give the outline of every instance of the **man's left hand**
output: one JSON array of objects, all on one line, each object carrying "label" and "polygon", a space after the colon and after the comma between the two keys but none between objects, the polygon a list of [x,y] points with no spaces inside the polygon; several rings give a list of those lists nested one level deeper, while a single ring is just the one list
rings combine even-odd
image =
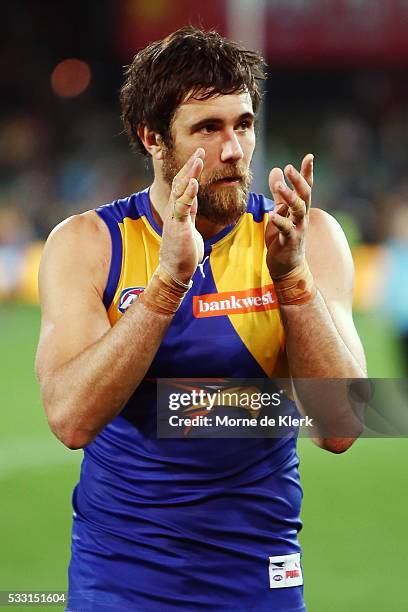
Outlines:
[{"label": "man's left hand", "polygon": [[[276,208],[270,213],[265,235],[265,240],[267,248],[267,263],[272,279],[286,275],[305,260],[305,238],[308,226],[311,201],[311,192],[313,184],[313,154],[307,154],[302,161],[300,173],[291,165],[287,165],[283,171],[279,168],[272,168],[269,177],[269,184]],[[293,190],[286,184],[285,177],[292,183]]]}]

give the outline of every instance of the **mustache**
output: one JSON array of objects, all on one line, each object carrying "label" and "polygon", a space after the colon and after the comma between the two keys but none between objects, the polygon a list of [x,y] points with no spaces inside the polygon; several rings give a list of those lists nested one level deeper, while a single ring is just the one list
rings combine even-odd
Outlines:
[{"label": "mustache", "polygon": [[242,182],[249,183],[252,177],[251,171],[248,167],[237,164],[238,165],[232,165],[217,170],[211,173],[207,178],[206,182],[206,186],[211,185],[221,180],[230,179],[240,180]]}]

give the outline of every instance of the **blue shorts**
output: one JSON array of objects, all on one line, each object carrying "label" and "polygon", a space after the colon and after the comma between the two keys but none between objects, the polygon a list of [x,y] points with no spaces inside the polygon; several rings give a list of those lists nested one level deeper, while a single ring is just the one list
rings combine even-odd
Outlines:
[{"label": "blue shorts", "polygon": [[[302,586],[274,589],[269,588],[268,566],[259,567],[256,559],[243,558],[239,560],[242,573],[236,574],[236,562],[231,576],[228,557],[222,550],[200,549],[199,545],[195,551],[197,562],[203,565],[203,573],[196,566],[191,573],[182,566],[184,562],[172,548],[170,541],[159,546],[154,561],[143,556],[143,547],[134,541],[125,541],[120,537],[104,532],[76,518],[73,525],[72,554],[69,569],[69,586],[67,612],[173,612],[184,610],[191,612],[201,611],[216,612],[230,611],[239,612],[305,612]],[[210,567],[212,576],[205,570]]]}]

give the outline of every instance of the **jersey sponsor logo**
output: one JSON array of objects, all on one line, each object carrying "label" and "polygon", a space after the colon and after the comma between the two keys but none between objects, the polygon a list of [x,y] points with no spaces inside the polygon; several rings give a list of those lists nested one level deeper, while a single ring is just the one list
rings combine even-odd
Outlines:
[{"label": "jersey sponsor logo", "polygon": [[274,557],[269,557],[269,570],[270,588],[281,588],[299,586],[303,584],[303,579],[300,561],[300,553],[295,553],[293,554],[276,556]]},{"label": "jersey sponsor logo", "polygon": [[145,288],[143,287],[130,287],[122,290],[120,297],[118,306],[118,310],[123,314],[127,309],[139,296],[143,292]]},{"label": "jersey sponsor logo", "polygon": [[209,256],[206,256],[201,263],[198,264],[198,267],[201,273],[203,278],[207,277],[204,271],[204,267],[206,263],[209,259]]},{"label": "jersey sponsor logo", "polygon": [[254,288],[246,290],[206,294],[193,297],[193,313],[196,318],[200,318],[216,316],[221,316],[268,310],[279,308],[273,284],[269,284],[259,288]]},{"label": "jersey sponsor logo", "polygon": [[285,574],[285,577],[288,578],[298,578],[300,575],[300,571],[296,569],[292,569],[294,570],[287,570]]}]

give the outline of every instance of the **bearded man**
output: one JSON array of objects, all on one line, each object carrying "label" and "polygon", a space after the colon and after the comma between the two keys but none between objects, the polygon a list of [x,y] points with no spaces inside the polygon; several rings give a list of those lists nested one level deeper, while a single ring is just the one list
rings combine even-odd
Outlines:
[{"label": "bearded man", "polygon": [[[193,378],[359,378],[365,375],[364,354],[351,317],[353,265],[342,230],[328,214],[310,208],[314,156],[305,155],[299,171],[292,165],[271,170],[269,181],[274,201],[250,192],[250,166],[255,144],[254,123],[261,99],[257,81],[264,78],[261,56],[217,35],[187,26],[139,52],[128,69],[121,97],[124,123],[132,144],[151,159],[155,180],[147,190],[71,218],[59,225],[48,238],[40,271],[40,289],[43,318],[36,366],[51,431],[70,449],[85,448],[80,481],[75,488],[68,610],[95,611],[215,610],[300,612],[305,610],[299,542],[301,493],[295,438],[191,439],[163,439],[156,436],[156,378]],[[347,449],[361,431],[350,413],[349,407],[334,402],[317,418],[313,438],[320,447],[339,453]],[[322,433],[347,417],[354,426],[350,434],[339,438]]]}]

